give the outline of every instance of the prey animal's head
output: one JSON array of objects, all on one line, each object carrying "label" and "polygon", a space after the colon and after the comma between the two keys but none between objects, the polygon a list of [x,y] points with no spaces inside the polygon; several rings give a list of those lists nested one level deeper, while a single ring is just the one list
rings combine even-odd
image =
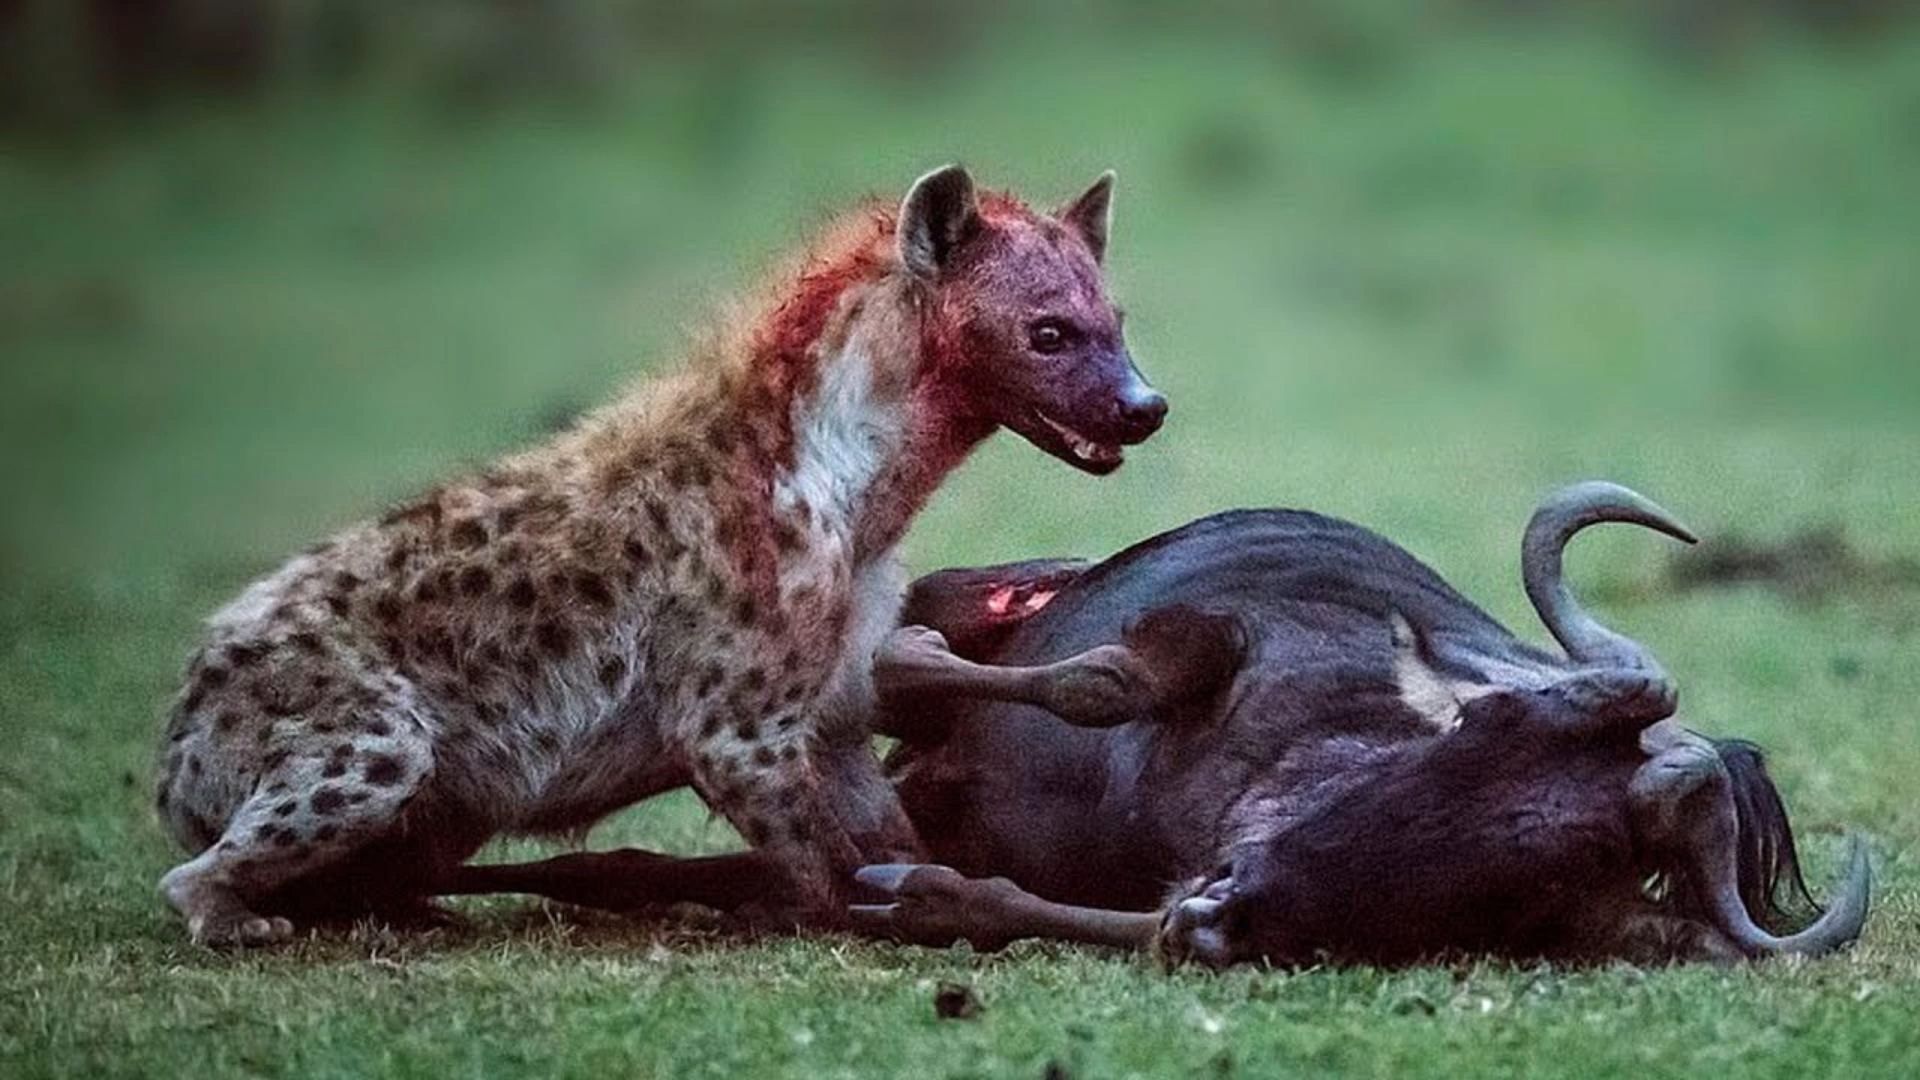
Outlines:
[{"label": "prey animal's head", "polygon": [[896,236],[901,263],[921,284],[930,303],[927,332],[951,411],[1012,429],[1051,455],[1093,474],[1106,474],[1121,466],[1124,446],[1142,442],[1160,428],[1168,403],[1142,376],[1125,346],[1121,314],[1106,295],[1101,266],[1107,245],[1113,173],[1102,174],[1085,192],[1052,215],[1033,211],[1007,195],[978,191],[965,168],[949,166],[928,174],[915,183],[901,206]]}]

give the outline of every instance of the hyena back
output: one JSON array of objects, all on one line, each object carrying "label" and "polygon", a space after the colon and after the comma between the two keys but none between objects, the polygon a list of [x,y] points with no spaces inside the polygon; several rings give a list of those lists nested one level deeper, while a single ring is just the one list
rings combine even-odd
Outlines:
[{"label": "hyena back", "polygon": [[[977,443],[1003,424],[1087,472],[1105,473],[1158,426],[1166,405],[1133,368],[1097,267],[1106,243],[1110,175],[1056,215],[1040,214],[948,167],[920,179],[897,212],[867,206],[841,220],[754,312],[735,319],[678,375],[650,382],[546,445],[442,488],[296,557],[214,616],[168,726],[157,804],[165,824],[193,856],[160,883],[199,941],[248,944],[287,937],[293,915],[414,905],[495,833],[577,833],[613,810],[689,782],[756,847],[770,851],[794,881],[802,911],[824,915],[843,876],[863,860],[910,852],[916,841],[864,748],[869,656],[895,620],[905,580],[894,550],[910,519]],[[852,767],[821,768],[822,742],[857,746]]]}]

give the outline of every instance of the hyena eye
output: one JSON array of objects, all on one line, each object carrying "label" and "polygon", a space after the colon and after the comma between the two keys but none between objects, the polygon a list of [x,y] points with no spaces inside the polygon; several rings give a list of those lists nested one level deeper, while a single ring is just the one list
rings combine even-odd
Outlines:
[{"label": "hyena eye", "polygon": [[1029,344],[1034,351],[1045,354],[1057,353],[1068,344],[1072,331],[1070,327],[1059,319],[1041,319],[1029,327]]}]

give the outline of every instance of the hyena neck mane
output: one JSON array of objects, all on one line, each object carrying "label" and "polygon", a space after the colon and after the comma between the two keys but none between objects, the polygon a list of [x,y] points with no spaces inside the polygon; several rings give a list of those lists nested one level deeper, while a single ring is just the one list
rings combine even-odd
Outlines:
[{"label": "hyena neck mane", "polygon": [[[725,312],[679,375],[648,381],[596,416],[575,437],[599,444],[587,457],[610,462],[664,462],[670,476],[677,470],[709,474],[713,484],[778,515],[820,516],[847,534],[858,558],[890,550],[948,473],[998,426],[969,407],[960,332],[943,317],[933,284],[906,271],[896,253],[896,215],[891,208],[869,203],[833,222],[798,261],[770,278],[770,284]],[[1010,196],[982,193],[982,208],[1004,213],[1030,213]],[[689,456],[705,458],[704,467],[677,464]]]}]

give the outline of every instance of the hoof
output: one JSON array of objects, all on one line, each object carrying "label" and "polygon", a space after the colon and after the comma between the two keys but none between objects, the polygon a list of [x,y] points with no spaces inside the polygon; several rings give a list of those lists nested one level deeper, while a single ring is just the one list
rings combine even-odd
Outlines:
[{"label": "hoof", "polygon": [[213,948],[243,948],[275,945],[291,940],[295,931],[291,921],[283,917],[267,917],[249,914],[235,917],[198,920],[190,929],[194,943]]}]

